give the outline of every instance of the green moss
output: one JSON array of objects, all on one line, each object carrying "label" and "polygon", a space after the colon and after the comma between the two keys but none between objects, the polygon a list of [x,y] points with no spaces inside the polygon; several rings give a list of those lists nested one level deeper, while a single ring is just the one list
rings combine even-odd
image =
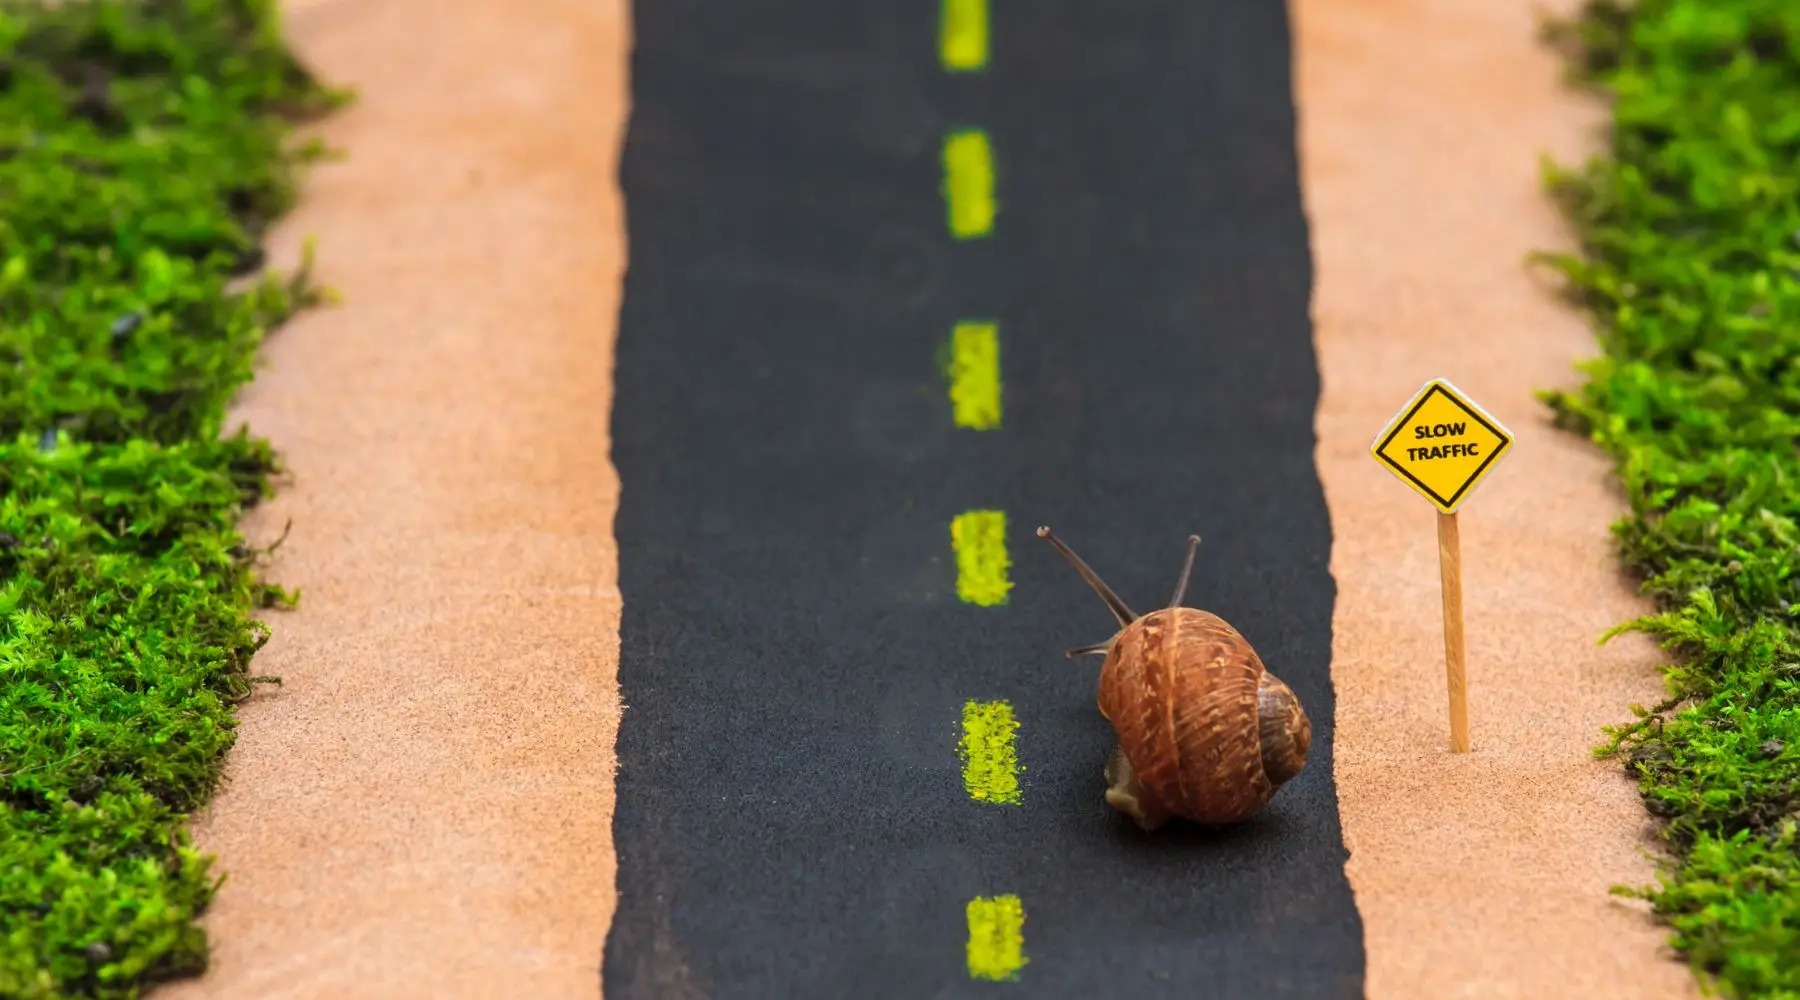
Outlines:
[{"label": "green moss", "polygon": [[0,5],[0,560],[0,997],[137,997],[145,984],[204,967],[206,939],[194,921],[218,885],[210,860],[189,846],[181,824],[213,791],[233,735],[232,705],[250,690],[249,662],[267,635],[250,613],[289,598],[264,582],[234,525],[244,509],[267,494],[276,459],[266,442],[223,430],[228,399],[252,374],[253,355],[265,332],[317,297],[305,276],[232,284],[259,264],[262,230],[293,201],[297,168],[321,150],[287,148],[288,123],[343,99],[313,83],[283,49],[272,0],[112,0],[57,4],[12,0]]},{"label": "green moss", "polygon": [[1582,389],[1543,396],[1564,426],[1586,433],[1614,457],[1631,506],[1615,530],[1624,557],[1657,602],[1658,613],[1620,628],[1658,637],[1677,662],[1665,668],[1669,698],[1613,730],[1603,753],[1619,754],[1640,781],[1645,804],[1663,823],[1671,858],[1657,885],[1619,891],[1648,898],[1704,981],[1728,997],[1800,998],[1800,515],[1800,4],[1790,0],[1645,0],[1629,7],[1601,0],[1550,32],[1569,54],[1574,75],[1611,95],[1614,121],[1607,154],[1575,170],[1549,168],[1549,184],[1582,235],[1581,254],[1541,258],[1560,270],[1599,330],[1604,355],[1588,364]]}]

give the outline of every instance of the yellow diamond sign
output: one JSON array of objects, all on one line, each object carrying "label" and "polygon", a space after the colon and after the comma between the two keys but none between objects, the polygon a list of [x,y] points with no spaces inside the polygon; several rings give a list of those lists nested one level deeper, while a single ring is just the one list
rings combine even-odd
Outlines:
[{"label": "yellow diamond sign", "polygon": [[1453,513],[1471,490],[1512,446],[1514,438],[1503,426],[1444,379],[1429,380],[1376,438],[1370,450],[1375,458],[1445,514]]}]

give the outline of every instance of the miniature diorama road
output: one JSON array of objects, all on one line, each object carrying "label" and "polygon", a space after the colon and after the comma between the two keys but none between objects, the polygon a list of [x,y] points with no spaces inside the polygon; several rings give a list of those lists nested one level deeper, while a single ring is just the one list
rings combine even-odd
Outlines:
[{"label": "miniature diorama road", "polygon": [[[618,909],[606,950],[606,996],[977,997],[992,989],[964,964],[970,901],[1013,897],[1023,913],[1023,975],[1036,996],[1361,996],[1363,955],[1331,785],[1329,525],[1312,459],[1317,380],[1307,319],[1309,263],[1294,151],[1286,24],[1279,4],[1047,3],[1025,18],[994,11],[991,64],[983,73],[945,74],[930,4],[872,0],[824,16],[812,0],[641,5],[634,16],[633,106],[621,164],[632,250],[621,315],[612,435],[620,478],[621,686],[627,703],[618,746]],[[1050,523],[1138,608],[1168,600],[1189,531],[1205,536],[1189,599],[1234,623],[1312,712],[1312,763],[1259,818],[1213,835],[1172,829],[1148,839],[1102,802],[1100,771],[1114,738],[1094,704],[1096,660],[1065,661],[1062,650],[1106,639],[1117,627],[1101,602],[1032,529]],[[1004,379],[998,427],[960,427],[937,360],[960,320],[993,322]],[[966,704],[1006,704],[1021,772],[1016,799],[972,796],[957,751]],[[959,240],[956,165],[944,187],[945,135],[982,128],[999,210],[991,225]],[[969,593],[971,548],[991,551],[993,595]],[[992,512],[990,538],[954,538],[953,523]]]},{"label": "miniature diorama road", "polygon": [[[1592,335],[1522,268],[1527,251],[1568,243],[1538,182],[1537,153],[1579,154],[1601,112],[1563,88],[1530,14],[1503,0],[1436,9],[1420,0],[994,5],[955,2],[310,0],[286,5],[288,38],[320,76],[359,97],[316,129],[347,158],[320,168],[269,246],[278,266],[317,236],[320,275],[344,300],[286,326],[236,412],[282,453],[291,476],[249,523],[259,541],[293,525],[269,575],[303,592],[256,663],[284,683],[246,703],[226,787],[195,826],[229,878],[205,919],[215,952],[207,974],[158,989],[166,997],[977,997],[1008,988],[1037,997],[1679,997],[1696,991],[1641,907],[1609,898],[1608,886],[1648,880],[1644,809],[1617,763],[1590,758],[1603,726],[1658,691],[1648,643],[1595,647],[1600,632],[1642,610],[1606,541],[1621,506],[1600,455],[1549,428],[1532,392],[1573,382]],[[1048,523],[1140,612],[1166,601],[1189,533],[1203,536],[1187,601],[1236,625],[1307,708],[1314,731],[1308,767],[1247,823],[1141,832],[1101,799],[1113,732],[1095,708],[1095,660],[1062,656],[1115,630],[1107,609],[1033,529]],[[1368,457],[1369,439],[1430,376],[1450,377],[1519,435],[1464,514],[1473,752],[1449,754],[1432,510]],[[983,11],[978,29],[946,39],[941,13]]]}]

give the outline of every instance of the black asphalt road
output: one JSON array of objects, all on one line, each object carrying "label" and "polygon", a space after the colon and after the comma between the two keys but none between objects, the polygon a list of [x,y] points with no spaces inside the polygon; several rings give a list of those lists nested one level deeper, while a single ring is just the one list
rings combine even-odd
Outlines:
[{"label": "black asphalt road", "polygon": [[[1363,992],[1362,929],[1346,882],[1332,771],[1330,531],[1313,460],[1317,376],[1307,309],[1312,272],[1298,186],[1285,7],[1262,0],[996,0],[989,71],[949,77],[936,61],[936,0],[639,0],[632,112],[622,165],[631,249],[618,352],[614,455],[624,487],[617,525],[624,601],[618,791],[619,912],[605,950],[605,997],[895,1000],[1012,995],[1040,998],[1354,998]],[[1316,733],[1311,767],[1250,824],[1220,834],[1176,826],[1146,837],[1103,804],[1101,769],[1114,737],[1094,705],[1098,659],[1064,660],[1060,651],[1110,635],[1108,611],[1032,529],[1048,522],[1141,611],[1168,599],[1188,532],[1205,537],[1189,601],[1235,623],[1309,707]],[[1006,425],[983,433],[955,429],[935,356],[957,318],[1000,320]],[[1022,806],[978,806],[964,790],[956,750],[962,704],[969,698],[1010,700],[1021,722]],[[1001,209],[993,239],[958,244],[947,234],[938,155],[943,133],[961,125],[987,128],[996,153]],[[1015,587],[1007,607],[977,608],[956,599],[948,524],[972,507],[1007,511]],[[1017,984],[972,982],[964,962],[966,901],[1004,892],[1024,901],[1026,966]]]}]

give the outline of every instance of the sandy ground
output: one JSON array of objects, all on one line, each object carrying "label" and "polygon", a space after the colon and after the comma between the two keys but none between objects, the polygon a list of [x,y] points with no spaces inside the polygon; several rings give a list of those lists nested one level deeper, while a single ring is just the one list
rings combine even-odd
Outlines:
[{"label": "sandy ground", "polygon": [[196,831],[230,877],[208,920],[217,953],[210,974],[158,993],[171,999],[591,998],[598,992],[599,953],[613,909],[612,784],[619,601],[611,527],[619,489],[608,459],[612,345],[626,248],[615,164],[625,116],[629,5],[620,0],[319,0],[289,4],[289,33],[304,58],[331,82],[359,87],[362,99],[321,129],[349,157],[320,171],[270,247],[278,265],[294,262],[305,236],[318,236],[322,279],[345,294],[345,305],[300,317],[267,344],[265,365],[236,413],[286,455],[292,482],[249,526],[263,540],[294,524],[271,575],[304,591],[300,610],[280,615],[256,671],[285,677],[246,706],[226,789]]},{"label": "sandy ground", "polygon": [[[1520,265],[1527,251],[1571,245],[1554,207],[1541,194],[1535,156],[1546,150],[1565,163],[1593,148],[1605,107],[1561,88],[1558,59],[1535,40],[1532,9],[1516,0],[1294,0],[1303,177],[1317,269],[1314,315],[1323,379],[1318,457],[1336,537],[1331,567],[1340,590],[1334,625],[1337,775],[1352,885],[1366,926],[1370,999],[1697,997],[1689,972],[1659,952],[1665,938],[1637,906],[1607,897],[1610,884],[1648,882],[1653,868],[1638,850],[1647,819],[1619,765],[1588,757],[1603,725],[1626,719],[1629,702],[1657,700],[1656,649],[1646,640],[1595,647],[1602,631],[1646,608],[1619,571],[1606,529],[1625,509],[1604,459],[1579,438],[1551,429],[1532,391],[1578,384],[1572,363],[1597,351],[1587,326]],[[1511,427],[1518,444],[1461,510],[1473,753],[1449,755],[1434,510],[1368,456],[1371,439],[1422,382],[1446,376]]]}]

